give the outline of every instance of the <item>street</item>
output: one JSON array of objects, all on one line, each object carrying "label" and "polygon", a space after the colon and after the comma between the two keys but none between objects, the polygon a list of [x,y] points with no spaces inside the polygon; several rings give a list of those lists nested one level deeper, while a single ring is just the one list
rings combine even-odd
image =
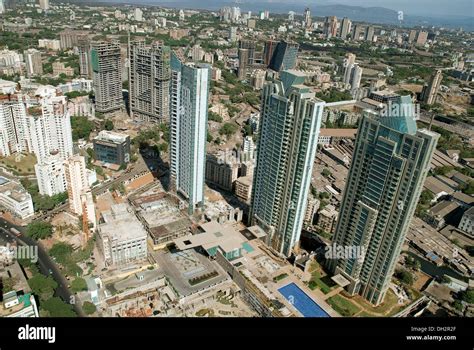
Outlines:
[{"label": "street", "polygon": [[[11,242],[14,240],[20,244],[21,242],[30,246],[38,246],[38,265],[42,274],[46,276],[51,275],[58,284],[58,286],[55,291],[55,295],[63,299],[66,303],[70,303],[73,301],[72,305],[78,316],[85,317],[81,307],[81,303],[79,299],[71,293],[67,286],[68,282],[54,262],[39,243],[32,239],[24,235],[25,228],[18,226],[12,224],[0,217],[0,236],[7,241]],[[23,233],[18,238],[8,230],[13,227]]]}]

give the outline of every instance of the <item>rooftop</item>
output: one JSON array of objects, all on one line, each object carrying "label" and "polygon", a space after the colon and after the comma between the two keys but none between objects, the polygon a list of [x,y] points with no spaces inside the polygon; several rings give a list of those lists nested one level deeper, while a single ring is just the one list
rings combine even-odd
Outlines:
[{"label": "rooftop", "polygon": [[102,236],[107,236],[113,240],[123,241],[142,238],[147,236],[147,233],[140,222],[132,211],[131,207],[124,203],[112,205],[110,210],[102,213],[103,223],[98,226]]}]

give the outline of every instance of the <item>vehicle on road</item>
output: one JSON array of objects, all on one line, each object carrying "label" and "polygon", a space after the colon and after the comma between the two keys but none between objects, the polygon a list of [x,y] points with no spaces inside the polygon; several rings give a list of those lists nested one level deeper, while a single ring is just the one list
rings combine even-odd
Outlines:
[{"label": "vehicle on road", "polygon": [[17,235],[17,237],[21,235],[21,232],[19,231],[15,228],[10,228],[10,232],[12,232],[16,237]]}]

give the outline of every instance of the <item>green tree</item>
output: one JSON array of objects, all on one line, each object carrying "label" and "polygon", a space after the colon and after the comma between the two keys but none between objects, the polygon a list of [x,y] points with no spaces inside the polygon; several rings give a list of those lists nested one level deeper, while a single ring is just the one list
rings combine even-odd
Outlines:
[{"label": "green tree", "polygon": [[80,277],[78,277],[72,281],[71,286],[72,291],[76,293],[78,292],[88,290],[87,285],[86,280]]},{"label": "green tree", "polygon": [[57,242],[59,243],[54,244],[50,250],[49,255],[55,258],[57,262],[64,265],[70,258],[71,254],[72,254],[73,250],[72,246],[66,243],[61,242]]},{"label": "green tree", "polygon": [[54,291],[58,286],[54,279],[50,276],[47,277],[43,275],[38,273],[36,274],[28,280],[28,284],[34,294],[39,296],[43,300],[48,298],[53,295]]},{"label": "green tree", "polygon": [[52,225],[46,222],[41,221],[39,222],[34,222],[30,223],[27,227],[26,233],[28,236],[37,240],[40,239],[44,239],[51,236],[53,230]]},{"label": "green tree", "polygon": [[104,123],[103,128],[108,131],[112,131],[114,128],[114,124],[112,120],[110,119],[106,119]]},{"label": "green tree", "polygon": [[72,306],[66,303],[58,297],[52,297],[43,302],[41,305],[42,308],[48,311],[50,316],[53,317],[74,317],[77,315],[76,314],[73,310]]},{"label": "green tree", "polygon": [[219,134],[228,137],[234,135],[238,128],[235,124],[229,123],[225,123],[219,130]]},{"label": "green tree", "polygon": [[82,306],[82,308],[85,313],[85,314],[90,315],[96,312],[96,306],[92,303],[88,301],[85,301]]},{"label": "green tree", "polygon": [[405,270],[399,270],[395,275],[395,277],[405,284],[410,285],[413,283],[413,276],[409,271]]},{"label": "green tree", "polygon": [[74,116],[72,117],[71,118],[71,124],[73,140],[76,141],[80,139],[84,139],[88,140],[90,134],[94,129],[94,123],[91,121],[87,119],[89,118],[82,116]]}]

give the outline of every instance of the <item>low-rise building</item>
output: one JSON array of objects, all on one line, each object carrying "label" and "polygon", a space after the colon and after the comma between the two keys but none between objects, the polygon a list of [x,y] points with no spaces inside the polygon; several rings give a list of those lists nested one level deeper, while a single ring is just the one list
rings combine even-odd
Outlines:
[{"label": "low-rise building", "polygon": [[130,160],[130,138],[128,135],[110,131],[103,130],[93,139],[94,150],[98,161],[107,164],[126,165]]},{"label": "low-rise building", "polygon": [[244,202],[248,204],[250,203],[252,190],[252,177],[248,176],[243,176],[245,177],[239,177],[235,182],[235,193],[238,198]]},{"label": "low-rise building", "polygon": [[5,177],[0,176],[0,208],[3,208],[7,211],[20,218],[21,219],[25,219],[30,217],[34,215],[34,210],[32,198],[30,194],[25,190],[21,184]]},{"label": "low-rise building", "polygon": [[154,250],[164,248],[175,239],[186,235],[190,233],[190,229],[192,222],[186,214],[186,205],[177,198],[165,193],[159,193],[157,194],[141,197],[133,201],[138,217],[149,234],[149,241]]},{"label": "low-rise building", "polygon": [[320,210],[318,214],[318,217],[317,226],[322,230],[329,233],[333,233],[336,223],[338,215],[338,213],[334,206],[330,205],[327,205],[324,209]]},{"label": "low-rise building", "polygon": [[461,220],[459,225],[458,228],[464,231],[469,234],[469,235],[474,236],[474,206],[473,206],[464,213]]},{"label": "low-rise building", "polygon": [[427,212],[426,221],[434,227],[438,229],[444,226],[449,219],[459,207],[459,204],[453,201],[444,200],[440,202],[434,206]]},{"label": "low-rise building", "polygon": [[98,245],[101,252],[103,254],[106,265],[123,265],[135,261],[144,260],[147,256],[147,233],[142,224],[135,215],[131,207],[124,203],[112,205],[110,210],[102,213],[101,222],[98,226]]},{"label": "low-rise building", "polygon": [[11,291],[4,294],[3,297],[3,302],[0,308],[0,317],[19,317],[26,318],[39,317],[38,308],[35,299],[33,295],[29,293],[24,294],[20,294],[15,291]]}]

